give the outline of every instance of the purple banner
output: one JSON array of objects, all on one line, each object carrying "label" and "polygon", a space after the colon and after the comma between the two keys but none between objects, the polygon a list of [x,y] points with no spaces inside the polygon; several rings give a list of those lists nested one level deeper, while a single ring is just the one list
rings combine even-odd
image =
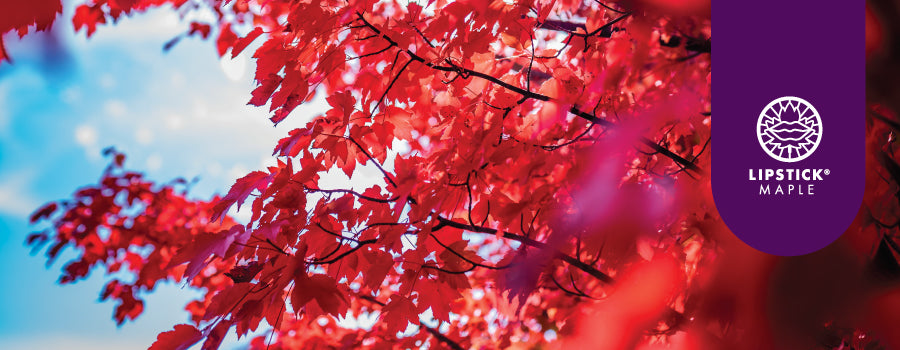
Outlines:
[{"label": "purple banner", "polygon": [[764,252],[785,256],[806,254],[820,249],[833,242],[847,229],[861,205],[865,178],[865,63],[864,2],[835,3],[807,0],[764,0],[751,2],[719,2],[713,5],[713,27],[716,34],[713,89],[712,188],[716,205],[725,223],[738,237],[751,246]]}]

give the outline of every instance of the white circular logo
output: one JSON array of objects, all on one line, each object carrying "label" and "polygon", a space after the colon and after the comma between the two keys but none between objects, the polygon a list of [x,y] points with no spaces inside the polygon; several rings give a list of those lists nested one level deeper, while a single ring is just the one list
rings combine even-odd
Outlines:
[{"label": "white circular logo", "polygon": [[760,145],[767,154],[773,158],[782,162],[795,162],[803,160],[812,154],[819,145],[822,137],[822,124],[820,116],[816,109],[807,101],[801,98],[789,96],[785,96],[770,102],[760,113],[757,125],[757,134]]}]

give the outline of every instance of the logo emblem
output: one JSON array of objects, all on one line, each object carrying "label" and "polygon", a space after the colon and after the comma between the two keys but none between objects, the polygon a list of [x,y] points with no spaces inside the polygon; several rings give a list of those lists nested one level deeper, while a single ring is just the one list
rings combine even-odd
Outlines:
[{"label": "logo emblem", "polygon": [[757,137],[762,148],[771,157],[782,162],[798,162],[810,156],[820,144],[822,133],[822,124],[820,116],[816,109],[807,101],[801,98],[789,96],[784,96],[771,102],[761,111],[757,124]]}]

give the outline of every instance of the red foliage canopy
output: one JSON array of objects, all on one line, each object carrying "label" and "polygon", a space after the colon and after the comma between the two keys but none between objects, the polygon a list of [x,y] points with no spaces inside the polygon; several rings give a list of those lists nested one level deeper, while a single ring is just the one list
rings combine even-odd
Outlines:
[{"label": "red foliage canopy", "polygon": [[[779,259],[743,246],[721,223],[710,198],[710,25],[708,1],[443,1],[404,4],[394,1],[281,1],[90,0],[77,8],[72,24],[92,35],[96,25],[167,3],[180,11],[213,11],[216,23],[190,23],[185,33],[214,37],[219,55],[237,55],[256,40],[257,83],[248,103],[268,107],[276,125],[316,94],[326,94],[330,108],[274,145],[278,165],[240,177],[224,197],[203,201],[189,200],[178,182],[156,185],[123,168],[124,156],[115,153],[99,184],[81,189],[71,198],[37,210],[32,221],[49,220],[53,227],[29,237],[29,244],[51,243],[47,253],[51,261],[64,247],[74,247],[79,257],[66,265],[61,284],[76,281],[101,265],[134,278],[110,280],[101,297],[118,301],[114,318],[121,323],[142,313],[141,293],[151,292],[158,281],[181,281],[206,293],[186,307],[191,321],[161,334],[152,349],[183,349],[202,341],[204,349],[217,349],[227,331],[245,335],[266,323],[272,334],[251,340],[252,348],[501,348],[533,348],[548,345],[623,348],[664,344],[682,348],[769,348],[876,344],[872,338],[900,347],[900,340],[883,321],[895,319],[880,308],[900,301],[884,287],[885,274],[898,273],[897,246],[888,235],[896,231],[898,168],[893,155],[882,150],[895,124],[871,123],[872,184],[861,219],[839,243],[810,256]],[[384,177],[370,188],[322,188],[323,173],[338,168],[353,179],[357,166],[376,167]],[[251,221],[240,224],[228,216],[229,209],[249,203]],[[338,321],[340,316],[358,317],[379,315],[371,328]],[[20,29],[23,23],[0,21],[0,29]]]}]

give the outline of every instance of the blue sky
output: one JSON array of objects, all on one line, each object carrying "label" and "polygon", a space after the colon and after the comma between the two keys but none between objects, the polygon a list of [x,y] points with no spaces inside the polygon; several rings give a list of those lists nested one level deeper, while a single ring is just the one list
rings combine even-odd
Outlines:
[{"label": "blue sky", "polygon": [[89,40],[71,30],[70,13],[61,17],[54,27],[54,35],[36,34],[19,41],[14,34],[3,37],[16,64],[0,66],[0,265],[5,274],[0,282],[0,349],[139,349],[149,347],[158,333],[188,320],[183,307],[194,294],[175,285],[164,285],[146,299],[145,313],[136,321],[117,327],[111,317],[114,304],[96,302],[105,277],[98,273],[73,285],[55,285],[66,256],[47,268],[43,255],[32,256],[22,242],[32,228],[27,223],[28,215],[44,202],[66,198],[80,186],[96,182],[106,162],[99,152],[110,145],[128,154],[127,167],[145,172],[150,179],[162,182],[180,176],[201,179],[191,192],[199,198],[226,192],[236,178],[275,161],[269,156],[276,141],[290,130],[303,124],[323,105],[320,101],[295,111],[289,119],[275,128],[267,119],[266,109],[246,105],[252,87],[252,48],[234,60],[219,60],[213,42],[192,38],[181,40],[169,53],[162,53],[163,44],[187,29],[174,12],[157,10],[121,21],[113,26],[101,26]]}]

